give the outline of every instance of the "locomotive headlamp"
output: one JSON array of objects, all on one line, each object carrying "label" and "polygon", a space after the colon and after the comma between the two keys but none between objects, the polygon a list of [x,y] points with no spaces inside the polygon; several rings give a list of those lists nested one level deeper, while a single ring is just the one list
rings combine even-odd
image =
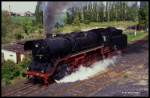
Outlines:
[{"label": "locomotive headlamp", "polygon": [[37,44],[35,44],[36,49],[39,45]]}]

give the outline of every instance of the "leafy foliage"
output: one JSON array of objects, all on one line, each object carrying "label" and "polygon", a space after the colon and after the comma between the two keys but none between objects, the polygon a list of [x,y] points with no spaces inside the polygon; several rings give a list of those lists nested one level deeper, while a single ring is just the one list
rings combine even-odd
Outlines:
[{"label": "leafy foliage", "polygon": [[30,59],[31,58],[25,58],[23,61],[17,64],[16,64],[13,62],[9,60],[4,62],[2,66],[2,81],[3,79],[2,83],[3,81],[5,85],[11,84],[11,81],[18,77],[22,77],[22,73],[26,71],[26,66],[31,62]]},{"label": "leafy foliage", "polygon": [[149,17],[148,13],[149,9],[148,3],[142,8],[140,8],[139,13],[139,25],[140,25],[145,27],[145,29],[148,28],[149,24]]},{"label": "leafy foliage", "polygon": [[[94,2],[88,3],[84,6],[79,8],[77,7],[69,8],[67,12],[66,11],[67,17],[67,24],[76,24],[78,22],[88,24],[91,22],[102,22],[119,21],[139,21],[139,24],[148,25],[148,2],[143,8],[139,8],[138,4],[137,2],[133,2],[133,4],[131,5],[126,1],[116,1],[118,2],[112,1],[114,2],[106,2],[106,4],[105,4],[102,2]],[[70,13],[72,14],[69,14]]]},{"label": "leafy foliage", "polygon": [[36,20],[37,25],[38,24],[42,24],[43,26],[43,12],[40,5],[41,5],[42,2],[38,2],[36,6],[35,14]]},{"label": "leafy foliage", "polygon": [[[42,33],[40,32],[43,32],[42,25],[40,24],[35,23],[35,19],[34,17],[18,16],[10,16],[8,12],[7,11],[3,11],[2,14],[2,43],[8,43],[14,41],[25,39],[28,40],[30,38],[39,38],[40,35],[42,38]],[[34,35],[36,36],[33,36]]]}]

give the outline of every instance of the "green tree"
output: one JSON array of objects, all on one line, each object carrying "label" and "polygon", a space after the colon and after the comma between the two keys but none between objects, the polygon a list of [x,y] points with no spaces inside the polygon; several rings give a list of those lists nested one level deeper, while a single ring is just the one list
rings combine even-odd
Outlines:
[{"label": "green tree", "polygon": [[17,64],[16,64],[12,61],[9,60],[4,62],[2,66],[2,79],[4,83],[4,84],[9,85],[7,84],[11,84],[11,80],[15,79],[17,77],[22,77],[22,75],[26,70],[27,66],[31,63],[31,57],[27,57],[23,59],[23,61]]},{"label": "green tree", "polygon": [[141,8],[140,7],[139,14],[139,25],[143,26],[144,27],[146,28],[144,29],[148,28],[149,22],[148,18],[149,20],[149,15],[148,10],[149,12],[149,7],[148,3],[146,4],[145,5],[145,6]]},{"label": "green tree", "polygon": [[77,13],[74,19],[73,24],[73,25],[81,27],[80,26],[80,21],[78,13]]},{"label": "green tree", "polygon": [[41,5],[42,7],[42,2],[38,2],[36,6],[36,7],[35,13],[36,23],[43,25],[43,13],[42,9]]},{"label": "green tree", "polygon": [[21,24],[25,33],[28,34],[32,33],[34,28],[34,26],[32,20],[28,19],[28,17],[25,17],[24,20],[23,19]]},{"label": "green tree", "polygon": [[66,13],[66,23],[68,24],[72,24],[76,13],[75,10],[75,8],[69,8],[67,12]]},{"label": "green tree", "polygon": [[14,62],[7,60],[9,61],[4,62],[2,68],[2,78],[4,81],[5,82],[7,83],[5,84],[10,84],[10,80],[13,80],[15,78],[13,77],[19,76],[18,72],[19,70],[17,66],[13,66],[16,64]]},{"label": "green tree", "polygon": [[[2,37],[4,37],[8,34],[6,33],[9,33],[9,29],[8,28],[10,27],[11,23],[11,17],[8,11],[2,11]],[[10,31],[11,31],[11,30],[10,29]]]}]

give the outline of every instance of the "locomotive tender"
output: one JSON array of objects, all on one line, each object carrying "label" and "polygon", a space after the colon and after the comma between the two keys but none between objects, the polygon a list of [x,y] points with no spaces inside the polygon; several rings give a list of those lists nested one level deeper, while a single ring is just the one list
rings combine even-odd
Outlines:
[{"label": "locomotive tender", "polygon": [[26,74],[30,79],[41,78],[45,82],[43,83],[48,84],[51,79],[58,80],[59,80],[65,76],[76,70],[80,65],[85,66],[89,66],[95,62],[99,60],[101,60],[110,56],[115,52],[124,50],[127,46],[127,37],[126,35],[122,33],[122,30],[114,28],[115,27],[109,27],[107,28],[100,28],[82,32],[73,32],[69,34],[58,34],[54,37],[47,38],[38,40],[27,41],[24,45],[24,49],[27,50],[32,50],[32,62],[28,67]]}]

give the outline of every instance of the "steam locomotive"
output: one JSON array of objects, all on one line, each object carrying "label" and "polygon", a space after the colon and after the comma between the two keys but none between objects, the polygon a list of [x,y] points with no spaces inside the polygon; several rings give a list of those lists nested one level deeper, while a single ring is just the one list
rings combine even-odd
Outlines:
[{"label": "steam locomotive", "polygon": [[29,79],[36,79],[38,78],[44,80],[44,84],[48,84],[51,79],[55,80],[59,80],[63,78],[65,76],[72,73],[72,72],[77,70],[77,69],[80,65],[85,66],[89,66],[95,62],[99,60],[101,60],[110,56],[112,56],[113,53],[117,51],[121,51],[127,47],[127,37],[126,35],[122,33],[122,30],[114,28],[115,27],[110,27],[106,28],[102,28],[94,29],[87,31],[78,32],[74,32],[67,34],[57,34],[48,38],[38,40],[26,41],[24,45],[24,50],[32,50],[32,62],[28,67],[26,74]]}]

